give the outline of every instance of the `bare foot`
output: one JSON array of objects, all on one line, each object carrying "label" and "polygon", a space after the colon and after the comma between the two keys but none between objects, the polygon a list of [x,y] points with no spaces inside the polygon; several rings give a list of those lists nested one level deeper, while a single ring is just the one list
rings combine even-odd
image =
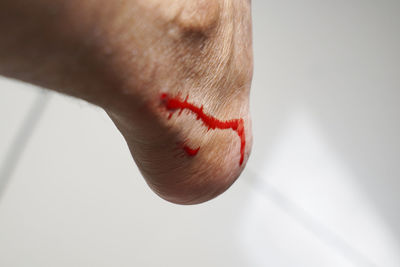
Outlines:
[{"label": "bare foot", "polygon": [[[126,95],[139,95],[144,100],[141,106],[133,107],[133,115],[129,118],[129,102],[126,115],[116,109],[109,114],[125,137],[135,160],[150,187],[159,195],[169,201],[182,204],[194,204],[208,200],[222,193],[235,181],[242,171],[250,153],[252,143],[251,126],[249,111],[249,94],[252,72],[251,27],[250,6],[249,1],[181,1],[173,7],[161,5],[156,23],[159,34],[145,46],[148,51],[148,58],[133,87],[137,88],[140,79],[139,89],[125,91]],[[150,12],[145,8],[143,13]]]},{"label": "bare foot", "polygon": [[[63,78],[45,80],[40,73],[32,76],[21,76],[19,69],[0,68],[1,73],[79,97],[101,106],[105,109],[125,138],[135,161],[150,187],[161,197],[172,202],[182,204],[194,204],[206,201],[222,193],[237,179],[244,167],[249,156],[252,144],[251,122],[249,112],[249,94],[252,75],[252,48],[250,0],[130,0],[120,0],[116,1],[100,0],[86,2],[72,0],[64,2],[58,16],[51,17],[56,23],[48,30],[54,56],[58,61],[50,60],[44,72],[47,76],[54,70],[52,77],[59,77],[60,72],[67,73],[79,82],[72,82]],[[39,41],[35,51],[32,41],[24,57],[30,56],[30,48],[35,53],[43,47]],[[4,61],[15,62],[14,58],[0,54]],[[77,44],[64,40],[78,40]],[[61,23],[57,17],[64,18]],[[81,49],[75,51],[77,45]]]}]

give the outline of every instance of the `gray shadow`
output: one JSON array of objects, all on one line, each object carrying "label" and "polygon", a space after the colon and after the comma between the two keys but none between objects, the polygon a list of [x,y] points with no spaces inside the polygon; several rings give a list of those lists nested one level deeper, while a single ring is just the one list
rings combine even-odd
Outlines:
[{"label": "gray shadow", "polygon": [[1,162],[0,169],[0,203],[6,191],[8,185],[23,153],[36,127],[39,122],[42,115],[48,103],[50,98],[49,93],[42,90],[38,92],[36,97],[21,123],[21,125],[13,140],[9,146],[9,148],[5,155],[5,159]]},{"label": "gray shadow", "polygon": [[283,123],[296,108],[305,107],[312,115],[322,130],[326,139],[346,166],[355,173],[357,183],[364,191],[391,229],[394,236],[400,243],[400,163],[400,30],[400,1],[382,1],[378,2],[357,0],[352,2],[338,1],[253,1],[255,61],[255,74],[252,95],[252,108],[255,136],[255,157],[259,159],[268,158],[268,153],[273,147]]}]

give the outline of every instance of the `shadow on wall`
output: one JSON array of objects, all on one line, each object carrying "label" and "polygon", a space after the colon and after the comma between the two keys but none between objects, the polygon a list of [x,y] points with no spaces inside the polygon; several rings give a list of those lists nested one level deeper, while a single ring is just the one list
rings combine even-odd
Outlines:
[{"label": "shadow on wall", "polygon": [[8,149],[5,153],[6,157],[4,161],[0,163],[0,204],[5,193],[9,183],[22,155],[43,113],[46,108],[50,98],[49,94],[45,91],[41,90],[37,92],[37,95],[22,121],[21,126],[16,133],[15,137],[9,145]]},{"label": "shadow on wall", "polygon": [[356,182],[366,194],[392,230],[396,238],[400,242],[400,214],[396,211],[400,201],[400,104],[400,31],[400,20],[398,16],[400,9],[400,2],[396,1],[373,2],[357,0],[351,4],[343,1],[322,2],[318,1],[297,2],[293,1],[273,1],[254,2],[253,11],[255,17],[267,17],[262,21],[256,21],[254,28],[255,50],[255,74],[252,99],[253,107],[263,107],[263,111],[253,110],[254,121],[263,121],[264,125],[254,125],[254,129],[257,134],[254,155],[255,159],[265,159],[275,143],[283,123],[299,107],[304,107],[311,112],[322,130],[326,140],[347,167],[355,173]]}]

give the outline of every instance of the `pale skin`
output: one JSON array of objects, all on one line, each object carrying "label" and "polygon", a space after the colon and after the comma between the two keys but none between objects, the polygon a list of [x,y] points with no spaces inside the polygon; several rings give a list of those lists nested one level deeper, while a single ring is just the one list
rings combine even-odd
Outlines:
[{"label": "pale skin", "polygon": [[[253,68],[252,53],[250,0],[34,0],[1,0],[0,7],[0,75],[17,79],[79,98],[100,106],[107,112],[127,142],[134,160],[150,187],[161,197],[172,202],[182,204],[197,204],[211,199],[228,189],[241,173],[249,156],[252,143],[251,124],[249,112],[249,95]],[[245,136],[244,164],[239,165],[240,141],[233,130],[208,130],[188,109],[180,117],[175,114],[168,120],[168,112],[162,104],[160,96],[163,92],[171,96],[188,96],[190,102],[203,107],[204,112],[220,120],[243,119]],[[193,148],[202,147],[196,155],[188,155],[180,148],[183,143]]]}]

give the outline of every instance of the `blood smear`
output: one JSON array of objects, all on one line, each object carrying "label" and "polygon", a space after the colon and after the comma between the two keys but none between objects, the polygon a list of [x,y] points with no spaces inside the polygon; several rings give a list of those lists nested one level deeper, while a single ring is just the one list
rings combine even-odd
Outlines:
[{"label": "blood smear", "polygon": [[[161,98],[163,105],[165,105],[166,109],[170,111],[169,120],[172,116],[173,112],[180,110],[179,114],[186,109],[192,112],[197,116],[196,120],[201,120],[206,127],[210,130],[219,129],[225,130],[226,129],[231,129],[236,132],[239,138],[241,143],[240,152],[240,158],[239,165],[242,165],[244,158],[245,146],[246,142],[245,135],[244,122],[242,118],[223,121],[219,120],[213,116],[205,114],[203,110],[203,106],[199,107],[193,104],[188,102],[188,96],[183,100],[180,99],[179,96],[173,97],[166,93],[161,93]],[[200,148],[196,149],[192,149],[184,145],[184,149],[187,154],[191,156],[195,156]]]},{"label": "blood smear", "polygon": [[193,156],[197,155],[197,154],[200,149],[200,147],[196,148],[198,149],[193,149],[185,145],[183,148],[187,155],[189,156]]}]

